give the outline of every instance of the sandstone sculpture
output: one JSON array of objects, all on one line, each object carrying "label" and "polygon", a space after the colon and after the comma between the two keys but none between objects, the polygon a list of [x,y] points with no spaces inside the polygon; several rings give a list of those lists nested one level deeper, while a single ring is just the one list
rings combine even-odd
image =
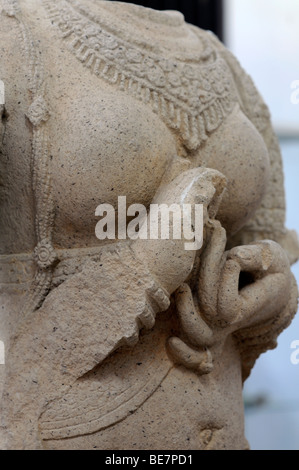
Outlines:
[{"label": "sandstone sculpture", "polygon": [[[277,336],[291,321],[297,309],[297,288],[289,267],[298,257],[297,238],[284,227],[285,210],[282,167],[278,143],[272,129],[268,110],[252,82],[232,55],[213,35],[186,24],[178,12],[158,12],[124,3],[90,0],[2,0],[0,39],[0,78],[6,86],[5,106],[1,106],[1,324],[0,337],[5,343],[6,359],[1,410],[0,440],[2,449],[247,449],[243,426],[242,381],[247,378],[259,354],[275,346]],[[128,203],[199,203],[205,206],[204,246],[197,252],[184,250],[183,240],[98,240],[95,236],[95,208],[101,203],[117,204],[117,197],[126,195]]]}]

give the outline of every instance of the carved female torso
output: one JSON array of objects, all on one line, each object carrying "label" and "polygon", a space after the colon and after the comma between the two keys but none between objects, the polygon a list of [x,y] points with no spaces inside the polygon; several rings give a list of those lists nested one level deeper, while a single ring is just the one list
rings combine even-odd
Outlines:
[{"label": "carved female torso", "polygon": [[[19,373],[30,364],[43,364],[32,383],[46,383],[37,392],[39,406],[34,411],[25,394],[22,407],[39,422],[42,446],[49,448],[219,448],[244,448],[242,404],[242,351],[233,333],[279,314],[265,308],[265,319],[259,319],[260,307],[254,311],[253,320],[226,312],[214,321],[209,293],[218,289],[220,271],[226,267],[225,243],[254,216],[265,195],[271,175],[268,140],[269,132],[268,116],[262,104],[258,114],[249,117],[240,87],[216,40],[205,33],[185,24],[181,15],[172,12],[160,13],[130,5],[89,0],[23,1],[5,1],[1,22],[0,40],[4,45],[0,58],[1,79],[6,83],[3,150],[2,220],[6,221],[1,242],[5,275],[13,270],[3,323],[8,345],[15,321],[20,323],[19,342],[12,346],[11,361],[7,367],[6,387],[17,387],[16,359],[22,350],[23,358]],[[144,247],[133,249],[134,264],[131,270],[127,249],[122,247],[113,256],[95,236],[95,208],[103,202],[117,206],[117,196],[126,196],[128,205],[135,203],[150,205],[160,186],[166,187],[187,171],[196,172],[198,167],[216,170],[227,178],[227,188],[217,212],[218,223],[210,220],[212,235],[206,239],[206,258],[198,260],[190,281],[190,269],[171,290],[163,277]],[[188,309],[188,289],[180,292],[166,314],[158,314],[155,325],[142,306],[141,279],[150,295],[149,311],[162,312],[169,306],[168,296],[188,278],[193,293],[198,288],[199,298],[194,304],[205,312],[207,338],[196,342],[184,322],[184,310]],[[20,424],[8,446],[28,448],[39,445],[33,429],[23,443],[19,436],[24,424],[8,398],[4,405]],[[15,300],[27,289],[34,272],[33,262],[38,266],[32,293],[21,314]],[[259,278],[261,270],[271,274],[272,264],[263,269],[253,256],[249,270]],[[125,312],[138,311],[138,329],[144,326],[137,345],[136,319],[130,323]],[[194,367],[184,357],[185,347],[199,358]],[[15,277],[27,271],[26,283],[16,287]],[[26,331],[30,329],[34,352],[24,350],[29,342]],[[216,265],[214,274],[209,277],[202,266],[211,266]],[[169,256],[162,249],[161,260],[166,270]],[[287,298],[282,297],[276,308],[284,310]],[[217,239],[216,250],[208,248],[213,238]],[[212,351],[213,367],[206,351],[208,347]],[[126,275],[132,284],[132,295],[126,296],[130,290]],[[284,257],[280,268],[288,272]],[[203,284],[195,288],[197,274]],[[285,282],[290,285],[290,274],[284,274]],[[17,255],[19,269],[11,255]],[[207,288],[209,278],[216,283]],[[178,322],[175,302],[181,318]],[[177,265],[168,272],[180,270]],[[170,336],[175,341],[167,346]],[[140,259],[149,271],[144,271]]]},{"label": "carved female torso", "polygon": [[[55,245],[61,248],[92,246],[97,243],[94,233],[96,220],[94,214],[97,205],[104,202],[117,206],[117,196],[126,194],[128,203],[150,204],[167,168],[176,156],[187,158],[191,167],[202,166],[218,169],[229,179],[229,190],[221,210],[226,228],[235,233],[255,211],[265,193],[269,170],[269,160],[266,148],[259,134],[240,109],[233,79],[228,69],[219,74],[219,54],[202,34],[197,34],[183,22],[183,17],[159,13],[151,19],[142,9],[126,5],[99,4],[96,9],[104,24],[110,10],[120,16],[117,33],[102,32],[111,40],[118,40],[117,46],[124,48],[124,58],[142,51],[146,79],[140,77],[138,58],[133,57],[123,85],[126,91],[130,87],[136,91],[126,93],[120,90],[122,78],[118,77],[115,84],[111,83],[112,71],[104,77],[103,70],[107,64],[104,60],[97,74],[94,65],[87,70],[80,54],[75,55],[80,45],[71,48],[75,35],[67,35],[65,39],[57,33],[78,25],[74,19],[64,20],[70,12],[84,24],[88,19],[75,6],[76,2],[37,2],[22,6],[29,16],[29,23],[33,37],[38,37],[39,60],[46,64],[44,96],[51,118],[47,126],[48,149],[55,197]],[[206,93],[200,106],[212,113],[211,108],[203,105],[204,100],[213,102],[214,80],[229,81],[226,94],[218,82],[220,100],[228,97],[227,110],[222,110],[223,116],[217,116],[213,131],[208,132],[208,120],[202,112],[205,137],[200,142],[200,135],[189,139],[166,124],[171,118],[171,110],[167,109],[164,118],[151,101],[155,93],[160,107],[164,96],[172,98],[165,106],[176,108],[180,105],[191,113],[200,93]],[[139,31],[133,34],[130,29],[138,19],[149,29],[149,38],[161,22],[168,30],[163,44],[158,36],[144,52],[138,44]],[[166,53],[174,55],[167,66],[175,71],[161,72],[171,82],[159,83],[148,62],[158,56]],[[179,99],[184,77],[184,68],[188,66],[188,60],[192,60],[190,71],[198,80],[189,80],[189,96]],[[7,43],[12,43],[22,51],[26,44],[16,33],[17,29],[15,24],[11,31],[7,31]],[[6,94],[8,115],[14,104],[13,84],[8,83]],[[24,152],[30,161],[31,150],[29,145],[31,138],[30,125],[27,119],[27,132],[23,131],[28,150]],[[204,50],[210,57],[215,76],[209,77],[209,68],[201,56]],[[107,62],[107,53],[115,51],[104,36],[107,42],[99,52]],[[17,107],[19,114],[28,114],[28,101],[23,99]],[[121,69],[121,60],[115,53],[110,63]],[[180,84],[171,97],[168,87],[176,81]],[[137,94],[138,83],[128,84],[129,80],[139,80],[145,87]],[[89,36],[89,39],[96,53],[97,36]],[[175,109],[176,119],[184,119],[183,111]],[[29,68],[23,55],[22,63],[23,73]],[[129,40],[122,39],[127,28],[130,32]],[[60,13],[59,22],[53,12],[55,6]],[[250,182],[245,188],[242,183],[245,175]],[[177,51],[178,35],[183,51]],[[205,81],[195,76],[196,72],[202,73]],[[95,9],[95,2],[86,2],[87,12],[90,3]],[[14,55],[15,67],[21,58]],[[124,21],[122,10],[129,12]],[[95,33],[102,25],[94,24]],[[177,62],[183,69],[176,72]],[[220,140],[224,142],[222,148],[217,144]],[[90,24],[86,29],[87,33],[91,30]],[[7,28],[13,23],[8,20]],[[2,57],[6,64],[7,55]]]}]

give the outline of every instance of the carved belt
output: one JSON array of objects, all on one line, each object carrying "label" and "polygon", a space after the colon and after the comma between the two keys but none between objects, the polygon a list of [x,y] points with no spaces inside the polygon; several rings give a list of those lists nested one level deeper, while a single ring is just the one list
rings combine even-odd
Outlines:
[{"label": "carved belt", "polygon": [[[89,258],[100,256],[103,251],[114,250],[119,245],[114,243],[115,244],[108,244],[97,247],[78,248],[70,249],[59,249],[55,251],[58,261],[53,270],[52,287],[56,287],[62,283],[69,276],[80,272],[85,261]],[[3,285],[7,286],[10,285],[17,287],[32,282],[36,273],[37,266],[36,263],[36,255],[33,251],[32,253],[26,253],[6,255],[0,255],[0,286]]]}]

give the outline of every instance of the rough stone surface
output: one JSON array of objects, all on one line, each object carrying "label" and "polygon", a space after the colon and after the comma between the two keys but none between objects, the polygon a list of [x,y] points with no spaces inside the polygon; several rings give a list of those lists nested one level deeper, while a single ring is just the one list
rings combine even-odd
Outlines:
[{"label": "rough stone surface", "polygon": [[[186,24],[179,13],[154,11],[124,3],[87,0],[3,0],[0,9],[0,78],[5,84],[6,105],[0,108],[1,237],[0,274],[1,305],[0,338],[5,342],[6,362],[0,372],[4,382],[1,403],[0,448],[11,449],[247,449],[243,419],[242,385],[259,355],[275,345],[276,338],[291,321],[297,309],[297,287],[289,268],[299,252],[295,234],[286,230],[283,176],[280,152],[267,108],[252,82],[237,61],[213,35]],[[95,208],[103,202],[117,207],[118,196],[127,196],[127,204],[204,204],[204,244],[198,252],[184,250],[184,240],[97,240]]]}]

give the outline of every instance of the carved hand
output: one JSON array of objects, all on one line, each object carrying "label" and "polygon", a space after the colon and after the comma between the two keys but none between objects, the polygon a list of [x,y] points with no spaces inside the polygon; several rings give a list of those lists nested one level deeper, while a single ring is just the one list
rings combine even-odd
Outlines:
[{"label": "carved hand", "polygon": [[285,307],[289,300],[291,288],[291,273],[289,261],[286,253],[278,244],[272,241],[266,240],[246,246],[235,248],[228,252],[219,286],[218,301],[218,314],[225,322],[245,324],[246,327],[266,320],[280,313]]},{"label": "carved hand", "polygon": [[[176,204],[181,207],[185,204],[202,204],[204,209],[203,226],[204,228],[208,220],[216,215],[226,184],[226,179],[219,171],[202,168],[196,168],[183,173],[170,183],[166,185],[162,185],[155,196],[153,203],[170,205]],[[197,251],[189,251],[185,249],[185,244],[187,240],[183,238],[179,240],[170,239],[166,240],[159,239],[157,240],[137,240],[133,245],[133,249],[139,258],[143,260],[149,270],[170,295],[186,280],[192,271]],[[195,226],[194,213],[192,216],[191,225]],[[170,234],[172,234],[172,228],[173,221],[170,221]]]},{"label": "carved hand", "polygon": [[225,251],[226,243],[226,234],[220,223],[214,220],[209,220],[206,233],[207,243],[201,257],[197,293],[184,283],[176,293],[176,303],[184,341],[179,338],[174,337],[170,339],[169,344],[170,350],[175,361],[202,374],[209,373],[213,369],[212,355],[210,350],[221,345],[228,335],[244,328],[264,323],[268,320],[279,315],[284,315],[288,318],[291,310],[296,303],[296,299],[291,297],[298,294],[292,288],[293,284],[289,261],[285,252],[277,243],[268,240],[257,242],[247,246],[237,247],[229,251]]}]

